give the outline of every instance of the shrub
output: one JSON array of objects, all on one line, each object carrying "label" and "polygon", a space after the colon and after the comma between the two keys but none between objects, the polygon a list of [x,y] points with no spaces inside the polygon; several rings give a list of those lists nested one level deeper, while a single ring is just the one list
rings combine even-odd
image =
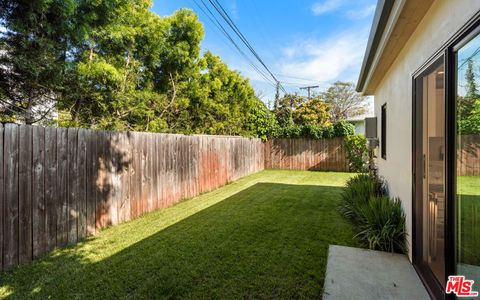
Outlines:
[{"label": "shrub", "polygon": [[363,173],[368,171],[368,152],[367,141],[364,135],[350,135],[345,137],[345,146],[347,151],[346,155],[349,162],[349,166],[351,171],[355,172],[359,172]]},{"label": "shrub", "polygon": [[334,136],[339,137],[345,136],[352,135],[355,133],[355,126],[352,124],[348,122],[344,121],[339,121],[333,125]]},{"label": "shrub", "polygon": [[400,202],[398,198],[392,199],[386,196],[382,197],[371,197],[368,202],[360,207],[360,211],[364,221],[360,226],[358,234],[356,236],[361,242],[367,245],[370,249],[401,253],[407,253],[406,238],[405,215]]},{"label": "shrub", "polygon": [[274,132],[271,137],[278,138],[304,138],[321,139],[328,138],[341,137],[353,134],[354,130],[354,126],[350,123],[342,121],[329,126],[309,125],[292,125],[278,128]]},{"label": "shrub", "polygon": [[350,179],[347,183],[343,191],[341,203],[339,209],[342,215],[353,223],[358,231],[356,235],[359,241],[374,250],[378,250],[402,253],[406,253],[406,239],[405,216],[399,199],[392,199],[387,196],[386,186],[383,180],[367,174],[360,174]]},{"label": "shrub", "polygon": [[384,182],[378,178],[365,174],[360,174],[348,180],[342,194],[342,199],[340,205],[340,211],[346,218],[355,223],[363,223],[363,218],[360,209],[363,205],[365,205],[372,196],[376,196],[381,197],[386,195],[386,188]]}]

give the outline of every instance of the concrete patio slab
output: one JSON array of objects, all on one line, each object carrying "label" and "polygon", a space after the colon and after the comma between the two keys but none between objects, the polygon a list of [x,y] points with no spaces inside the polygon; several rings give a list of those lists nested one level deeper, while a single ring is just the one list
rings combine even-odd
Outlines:
[{"label": "concrete patio slab", "polygon": [[337,300],[348,299],[403,299],[407,300],[414,299],[418,300],[430,298],[426,290],[408,259],[403,255],[371,250],[332,245],[330,245],[329,250],[327,268],[324,289],[323,299],[333,299]]}]

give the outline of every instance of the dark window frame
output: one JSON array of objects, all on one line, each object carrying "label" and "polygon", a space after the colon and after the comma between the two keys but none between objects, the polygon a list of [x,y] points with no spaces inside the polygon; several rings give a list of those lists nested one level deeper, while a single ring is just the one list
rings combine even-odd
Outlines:
[{"label": "dark window frame", "polygon": [[384,103],[381,107],[381,138],[380,142],[381,158],[385,160],[387,159],[387,148],[386,144],[387,134],[387,103]]},{"label": "dark window frame", "polygon": [[[416,93],[415,80],[424,70],[442,55],[445,60],[445,72],[446,130],[446,189],[445,194],[446,198],[445,225],[445,255],[446,259],[445,274],[445,281],[449,275],[456,274],[456,244],[457,240],[456,231],[456,209],[455,205],[456,169],[455,149],[449,149],[455,144],[456,130],[456,109],[455,105],[456,93],[456,75],[455,52],[471,39],[471,37],[480,32],[480,11],[477,12],[436,51],[412,74],[412,103],[413,107],[412,122],[412,209],[413,216],[412,229],[412,250],[415,252],[418,237],[416,233],[417,229],[417,225],[415,220],[416,216],[419,212],[416,206],[416,198],[417,190],[416,186],[417,176],[421,176],[417,169],[420,167],[416,154],[416,130],[415,126],[417,110],[415,104]],[[416,255],[412,255],[413,265],[432,298],[436,293],[440,292],[445,299],[457,299],[453,294],[445,295],[444,290],[432,290],[432,286],[430,280],[422,275],[418,268],[416,260]]]}]

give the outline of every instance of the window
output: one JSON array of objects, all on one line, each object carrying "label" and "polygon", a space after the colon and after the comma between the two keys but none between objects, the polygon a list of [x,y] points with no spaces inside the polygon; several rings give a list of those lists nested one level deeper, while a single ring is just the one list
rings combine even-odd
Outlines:
[{"label": "window", "polygon": [[384,159],[386,159],[386,127],[387,115],[386,108],[387,110],[386,103],[382,105],[381,110],[381,153],[381,157]]}]

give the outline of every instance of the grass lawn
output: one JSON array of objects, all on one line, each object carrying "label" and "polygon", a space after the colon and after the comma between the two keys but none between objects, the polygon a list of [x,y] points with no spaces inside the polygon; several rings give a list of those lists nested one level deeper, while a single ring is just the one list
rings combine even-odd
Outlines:
[{"label": "grass lawn", "polygon": [[460,176],[458,179],[458,190],[457,207],[460,213],[459,243],[460,247],[459,259],[461,263],[480,266],[480,185],[480,176]]},{"label": "grass lawn", "polygon": [[105,230],[85,242],[72,247],[60,250],[28,264],[0,274],[0,298],[83,298],[87,299],[138,298],[188,298],[192,299],[259,298],[321,298],[329,244],[356,246],[351,226],[340,216],[336,209],[341,191],[341,187],[351,175],[346,173],[330,173],[299,171],[284,171],[268,170],[246,177],[224,187],[178,204],[171,208],[147,214],[140,218]]}]

